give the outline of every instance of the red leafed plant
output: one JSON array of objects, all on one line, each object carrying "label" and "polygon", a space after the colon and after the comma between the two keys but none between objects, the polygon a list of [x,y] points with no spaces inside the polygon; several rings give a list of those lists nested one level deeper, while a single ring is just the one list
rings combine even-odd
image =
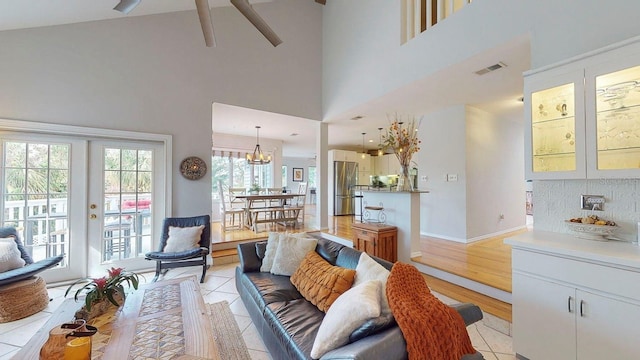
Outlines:
[{"label": "red leafed plant", "polygon": [[129,287],[138,288],[139,281],[139,277],[136,273],[127,271],[121,268],[112,268],[108,272],[108,276],[99,278],[87,278],[78,280],[69,286],[65,293],[65,298],[74,286],[86,282],[86,284],[76,290],[74,298],[77,302],[79,296],[84,292],[86,296],[85,299],[85,306],[88,312],[91,310],[91,306],[97,302],[107,299],[111,303],[116,306],[120,305],[115,298],[114,295],[119,292],[123,299],[125,297],[124,284],[126,283]]}]

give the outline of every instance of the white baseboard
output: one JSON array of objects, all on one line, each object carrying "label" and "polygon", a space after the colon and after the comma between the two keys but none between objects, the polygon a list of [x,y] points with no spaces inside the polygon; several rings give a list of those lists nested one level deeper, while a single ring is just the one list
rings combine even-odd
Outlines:
[{"label": "white baseboard", "polygon": [[490,238],[527,228],[527,225],[516,227],[508,229],[502,230],[498,232],[491,233],[468,239],[452,237],[444,235],[434,233],[420,232],[421,236],[431,237],[441,239],[462,243],[470,243]]}]

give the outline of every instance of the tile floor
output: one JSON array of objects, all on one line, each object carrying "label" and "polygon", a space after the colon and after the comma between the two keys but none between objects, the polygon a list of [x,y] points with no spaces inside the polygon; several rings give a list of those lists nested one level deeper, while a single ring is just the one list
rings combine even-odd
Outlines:
[{"label": "tile floor", "polygon": [[[208,272],[205,283],[200,286],[206,303],[212,303],[227,300],[242,332],[251,356],[255,360],[271,359],[236,290],[234,278],[236,263],[213,266]],[[64,299],[65,286],[49,289],[49,295],[53,299],[49,306],[43,311],[27,318],[8,323],[0,324],[0,360],[11,359],[20,348],[25,345],[34,333],[46,322],[50,315]],[[512,348],[511,338],[486,326],[480,322],[468,327],[469,334],[475,348],[483,354],[486,360],[508,360],[515,359]],[[199,268],[194,268],[174,269],[168,272],[166,278],[180,277],[189,274],[199,274]],[[442,302],[453,303],[454,301],[441,295]],[[153,274],[144,274],[147,281],[152,280]]]}]

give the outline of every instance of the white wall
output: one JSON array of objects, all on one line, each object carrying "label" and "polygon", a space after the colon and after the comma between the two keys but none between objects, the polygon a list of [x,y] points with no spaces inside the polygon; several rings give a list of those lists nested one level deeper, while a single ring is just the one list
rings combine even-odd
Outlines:
[{"label": "white wall", "polygon": [[[466,191],[465,183],[468,179],[466,173],[466,140],[465,136],[466,114],[465,106],[454,106],[425,115],[419,129],[419,137],[421,141],[420,150],[412,159],[418,164],[419,176],[427,176],[429,180],[425,183],[419,180],[419,188],[431,192],[421,196],[421,213],[420,230],[422,234],[464,242],[467,238],[466,231],[467,226]],[[448,182],[444,179],[446,174],[458,174],[458,182]]]},{"label": "white wall", "polygon": [[505,43],[524,34],[531,34],[531,66],[535,68],[586,52],[640,34],[640,22],[636,20],[640,7],[640,2],[625,0],[600,1],[594,0],[571,1],[567,0],[543,0],[529,1],[491,0],[475,1],[404,45],[400,46],[400,2],[383,0],[328,1],[323,15],[323,106],[325,118],[331,118],[356,106],[420,79],[426,78],[440,70]]},{"label": "white wall", "polygon": [[210,162],[211,140],[212,103],[218,102],[313,119],[321,120],[321,57],[322,7],[312,1],[282,0],[275,2],[254,5],[256,9],[284,42],[275,49],[234,7],[213,8],[212,12],[218,45],[215,49],[205,47],[196,11],[136,17],[41,28],[0,32],[0,118],[13,119],[167,134],[173,135],[173,216],[186,216],[211,212],[211,181],[209,176],[197,181],[184,180],[177,171],[179,162],[186,156],[196,155]]},{"label": "white wall", "polygon": [[[523,119],[502,119],[482,110],[468,106],[466,117],[466,172],[467,178],[466,185],[467,201],[466,205],[467,227],[467,240],[471,241],[475,238],[498,234],[526,227],[524,166]],[[504,214],[504,220],[499,219],[500,214]]]}]

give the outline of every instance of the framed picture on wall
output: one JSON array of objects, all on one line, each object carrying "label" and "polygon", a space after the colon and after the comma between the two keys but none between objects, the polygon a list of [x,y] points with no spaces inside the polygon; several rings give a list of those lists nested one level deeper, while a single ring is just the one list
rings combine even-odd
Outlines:
[{"label": "framed picture on wall", "polygon": [[303,181],[304,173],[304,169],[302,168],[293,168],[293,181],[296,182],[301,182]]}]

